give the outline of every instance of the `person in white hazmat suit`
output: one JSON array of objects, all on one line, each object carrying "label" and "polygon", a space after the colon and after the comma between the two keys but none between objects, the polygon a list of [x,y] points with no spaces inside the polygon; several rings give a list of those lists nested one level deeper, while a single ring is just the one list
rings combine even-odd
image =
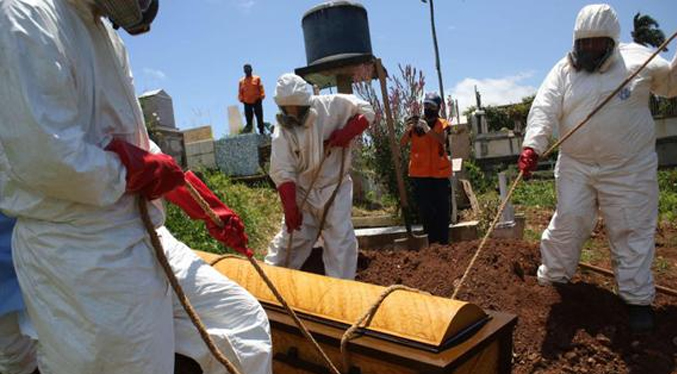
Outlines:
[{"label": "person in white hazmat suit", "polygon": [[[223,276],[210,266],[199,259],[197,255],[183,243],[179,241],[164,227],[159,227],[157,232],[168,260],[180,284],[219,348],[230,359],[236,358],[235,364],[244,373],[271,373],[271,344],[268,338],[270,334],[268,322],[257,301],[237,284]],[[34,372],[38,365],[36,351],[38,337],[21,303],[11,303],[12,312],[0,315],[0,374],[29,374]],[[176,297],[173,300],[174,348],[175,352],[195,360],[204,374],[217,374],[225,372],[222,364],[215,359],[204,343]]]},{"label": "person in white hazmat suit", "polygon": [[[556,211],[541,239],[542,264],[537,271],[540,284],[566,283],[573,277],[578,264],[582,246],[593,230],[599,208],[604,220],[612,254],[619,296],[629,305],[630,328],[637,333],[653,329],[653,317],[651,306],[655,292],[651,269],[654,253],[654,240],[658,211],[657,156],[655,150],[654,123],[648,105],[650,93],[668,97],[677,95],[677,57],[668,62],[657,56],[643,71],[623,88],[614,98],[583,127],[562,144],[555,171],[558,202]],[[535,168],[538,158],[548,147],[549,138],[556,128],[561,136],[578,124],[607,96],[648,59],[652,51],[640,44],[619,44],[620,26],[615,11],[607,4],[585,6],[579,13],[575,23],[573,51],[554,66],[539,89],[528,117],[527,131],[518,165],[527,177]]]},{"label": "person in white hazmat suit", "polygon": [[[290,233],[294,231],[288,267],[298,270],[309,256],[318,236],[322,239],[324,271],[328,276],[346,279],[354,279],[356,271],[358,254],[357,241],[351,221],[352,195],[352,180],[350,176],[350,141],[360,135],[374,119],[375,115],[370,104],[351,95],[342,94],[315,96],[310,94],[307,83],[299,76],[292,74],[284,74],[278,79],[274,99],[281,111],[273,134],[270,175],[277,187],[284,210],[283,227],[270,243],[265,262],[277,266],[284,266],[287,258],[287,247]],[[328,209],[325,222],[320,234],[320,222],[325,208],[338,185],[335,199]],[[342,178],[341,173],[341,157],[345,157]],[[301,208],[302,199],[307,195],[307,203]],[[317,178],[311,189],[312,180],[317,173]],[[329,152],[324,162],[325,151]]]},{"label": "person in white hazmat suit", "polygon": [[172,373],[175,351],[196,359],[205,373],[222,373],[174,299],[172,291],[155,257],[135,202],[137,195],[152,201],[149,210],[176,273],[220,348],[245,373],[271,373],[271,346],[268,322],[260,305],[249,293],[217,274],[162,228],[164,217],[161,196],[165,195],[195,219],[205,219],[188,197],[184,182],[191,181],[225,224],[223,228],[204,220],[212,237],[250,257],[242,221],[210,192],[192,173],[184,174],[172,158],[151,149],[122,41],[103,16],[133,35],[148,30],[157,10],[157,0],[5,0],[0,9],[0,211],[17,219],[12,238],[13,261],[28,313],[39,338],[37,361],[42,374],[140,373]]}]

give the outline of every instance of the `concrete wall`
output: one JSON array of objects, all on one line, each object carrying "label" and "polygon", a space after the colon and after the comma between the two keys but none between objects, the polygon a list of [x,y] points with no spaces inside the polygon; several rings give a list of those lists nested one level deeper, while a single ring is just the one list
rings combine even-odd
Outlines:
[{"label": "concrete wall", "polygon": [[221,139],[215,142],[216,163],[219,169],[227,175],[232,176],[250,176],[260,174],[261,170],[259,154],[259,146],[265,143],[267,137],[257,134],[250,133]]},{"label": "concrete wall", "polygon": [[488,158],[494,158],[520,155],[523,137],[514,135],[511,131],[508,133],[491,133],[485,136],[479,136],[475,141],[473,145],[474,148],[475,158],[479,159]]},{"label": "concrete wall", "polygon": [[213,140],[213,135],[211,126],[204,126],[200,127],[190,129],[183,130],[185,142],[187,144],[208,140]]},{"label": "concrete wall", "polygon": [[193,169],[202,167],[209,168],[216,168],[216,161],[214,141],[210,139],[186,144],[186,149],[187,165],[189,169]]},{"label": "concrete wall", "polygon": [[656,144],[656,149],[659,161],[659,166],[663,167],[672,166],[677,166],[677,117],[673,117],[669,118],[663,118],[655,119],[656,127],[656,135],[657,139]]},{"label": "concrete wall", "polygon": [[183,131],[185,143],[187,167],[190,169],[201,168],[216,168],[216,160],[215,149],[211,126],[203,126],[197,128],[189,129]]}]

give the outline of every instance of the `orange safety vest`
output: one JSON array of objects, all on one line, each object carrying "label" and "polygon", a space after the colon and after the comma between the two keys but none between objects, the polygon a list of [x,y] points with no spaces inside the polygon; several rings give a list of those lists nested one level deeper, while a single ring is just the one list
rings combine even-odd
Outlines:
[{"label": "orange safety vest", "polygon": [[254,104],[259,100],[263,100],[265,97],[265,92],[259,76],[253,75],[250,77],[243,77],[239,82],[239,88],[238,101],[248,104]]},{"label": "orange safety vest", "polygon": [[[440,178],[449,178],[452,174],[452,168],[450,159],[446,152],[444,146],[431,136],[426,135],[420,136],[414,133],[411,137],[411,148],[409,166],[409,177]],[[445,131],[450,126],[447,120],[439,118],[431,130],[446,136]]]}]

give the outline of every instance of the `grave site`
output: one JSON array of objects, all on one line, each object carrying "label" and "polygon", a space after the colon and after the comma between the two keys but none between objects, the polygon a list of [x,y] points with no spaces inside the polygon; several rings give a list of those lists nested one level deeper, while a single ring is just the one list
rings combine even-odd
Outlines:
[{"label": "grave site", "polygon": [[[138,374],[166,369],[181,374],[677,374],[677,56],[669,62],[661,56],[677,35],[663,35],[654,19],[634,16],[633,44],[619,47],[620,25],[615,9],[605,4],[585,5],[577,16],[572,49],[547,77],[540,90],[516,103],[493,105],[483,102],[484,88],[473,87],[474,100],[462,114],[458,100],[444,93],[433,0],[421,0],[430,15],[438,89],[428,90],[422,70],[384,58],[392,55],[372,48],[368,5],[353,1],[328,1],[308,8],[299,18],[306,65],[286,69],[266,90],[248,62],[238,85],[238,99],[245,109],[246,127],[238,105],[226,107],[230,134],[217,139],[210,124],[180,131],[175,122],[172,97],[162,88],[135,97],[128,66],[108,77],[118,91],[104,96],[85,70],[105,60],[97,54],[124,56],[121,40],[110,44],[108,32],[121,29],[131,35],[149,32],[159,1],[43,0],[35,15],[29,0],[8,0],[0,6],[0,27],[15,22],[8,36],[0,30],[0,44],[15,36],[31,40],[32,26],[40,39],[24,48],[0,48],[37,62],[56,27],[41,27],[42,16],[55,24],[65,15],[79,26],[64,30],[108,30],[93,36],[107,42],[77,57],[86,62],[76,69],[69,59],[47,55],[46,80],[64,85],[35,91],[58,115],[25,104],[21,95],[2,95],[18,109],[0,109],[0,256],[0,296],[7,299],[0,302],[0,374]],[[81,129],[62,122],[70,112],[59,107],[93,93],[104,117],[87,108]],[[0,66],[0,76],[24,89],[33,74]],[[108,177],[117,188],[117,202],[91,191]],[[44,151],[34,162],[15,156],[26,147],[44,143]],[[277,111],[263,122],[265,91]],[[114,127],[123,112],[142,124]],[[35,123],[18,129],[13,121],[37,113]],[[49,53],[92,42],[78,37]],[[23,130],[42,132],[30,142],[22,142]],[[259,2],[236,2],[245,15]],[[164,81],[166,74],[146,67],[143,72]],[[95,174],[109,166],[117,178]],[[108,100],[126,102],[119,112]],[[93,254],[87,240],[102,251]]]},{"label": "grave site", "polygon": [[[454,166],[451,208],[456,219],[449,229],[450,244],[433,244],[412,218],[413,202],[401,158],[407,156],[398,148],[402,117],[386,101],[379,105],[383,139],[391,151],[386,155],[394,172],[391,181],[400,215],[367,208],[352,211],[359,248],[355,281],[328,278],[324,262],[327,257],[320,235],[300,270],[264,266],[264,271],[277,286],[282,297],[278,297],[244,261],[229,255],[200,254],[223,274],[241,284],[261,302],[271,321],[274,355],[273,366],[276,373],[671,373],[677,371],[677,290],[677,229],[672,218],[658,223],[654,269],[657,292],[652,311],[656,330],[638,335],[629,328],[629,313],[618,294],[604,221],[599,219],[584,249],[580,267],[567,284],[539,285],[536,274],[541,263],[539,240],[554,212],[555,205],[543,207],[510,202],[517,185],[533,183],[524,180],[525,172],[501,174],[489,188],[501,193],[488,202],[474,195],[469,171],[461,159]],[[295,71],[317,87],[335,86],[342,93],[357,93],[366,98],[387,94],[387,73],[381,60],[370,54],[326,57],[326,48],[334,48],[353,37],[345,36],[334,44],[316,44],[313,17],[331,15],[350,19],[351,33],[369,32],[353,17],[363,9],[326,5],[313,8],[303,16],[309,65]],[[489,134],[485,112],[473,113],[472,129],[476,137],[508,144],[519,151],[512,138]],[[506,160],[514,160],[510,153],[500,154],[493,160],[478,148],[475,152],[476,163],[503,168]],[[549,179],[548,191],[525,188],[519,195],[555,194],[551,171],[545,165],[537,184]],[[585,119],[541,154],[544,160],[591,118]],[[456,129],[452,138],[452,152],[471,153],[464,149],[463,130]],[[285,311],[287,302],[306,327],[301,327]],[[401,68],[404,82],[414,82],[416,73]],[[607,104],[603,102],[593,109],[593,114]],[[266,248],[260,248],[258,254],[265,256]],[[482,109],[479,92],[476,105]],[[375,89],[368,82],[377,80]],[[305,328],[317,343],[309,339]],[[369,37],[365,34],[356,45]]]}]

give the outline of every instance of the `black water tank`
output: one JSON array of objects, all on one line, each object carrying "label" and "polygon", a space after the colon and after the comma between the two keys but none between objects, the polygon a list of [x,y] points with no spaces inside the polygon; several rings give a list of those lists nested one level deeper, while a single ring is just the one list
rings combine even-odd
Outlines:
[{"label": "black water tank", "polygon": [[314,7],[304,14],[302,22],[307,60],[308,65],[325,62],[358,55],[371,55],[372,51],[366,10],[361,4],[349,1],[331,1]]}]

